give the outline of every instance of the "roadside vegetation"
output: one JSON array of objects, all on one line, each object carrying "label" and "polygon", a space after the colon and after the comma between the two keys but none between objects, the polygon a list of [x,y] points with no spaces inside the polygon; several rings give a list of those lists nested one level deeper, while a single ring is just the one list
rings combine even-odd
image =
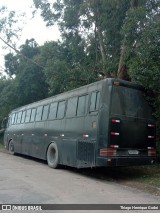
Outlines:
[{"label": "roadside vegetation", "polygon": [[3,144],[3,135],[0,135],[0,149],[4,147]]}]

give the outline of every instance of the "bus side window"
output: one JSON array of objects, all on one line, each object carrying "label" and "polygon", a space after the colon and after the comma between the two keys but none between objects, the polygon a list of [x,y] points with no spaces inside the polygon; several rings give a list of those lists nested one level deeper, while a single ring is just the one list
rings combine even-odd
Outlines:
[{"label": "bus side window", "polygon": [[87,107],[88,95],[84,95],[79,97],[78,98],[77,113],[77,116],[81,116],[85,115]]},{"label": "bus side window", "polygon": [[18,113],[15,114],[14,124],[16,124],[17,123]]},{"label": "bus side window", "polygon": [[26,123],[30,121],[31,111],[31,109],[28,109],[26,113],[25,122]]},{"label": "bus side window", "polygon": [[11,124],[11,117],[9,116],[8,119],[7,126],[8,128]]},{"label": "bus side window", "polygon": [[45,105],[43,108],[42,120],[45,121],[43,120],[47,120],[48,117],[49,105]]},{"label": "bus side window", "polygon": [[12,120],[12,117],[9,117],[8,123],[8,127],[10,127],[12,123],[11,124]]},{"label": "bus side window", "polygon": [[13,114],[11,120],[12,118],[11,122],[12,126],[14,124],[15,114]]},{"label": "bus side window", "polygon": [[43,106],[38,106],[40,107],[37,107],[36,115],[36,119],[34,120],[38,121],[41,121],[42,115]]},{"label": "bus side window", "polygon": [[99,107],[100,92],[98,91],[94,92],[93,91],[91,95],[90,106],[90,112],[95,111],[97,111]]},{"label": "bus side window", "polygon": [[52,120],[56,118],[57,111],[57,107],[58,103],[56,102],[52,103],[50,105],[49,117],[49,120]]},{"label": "bus side window", "polygon": [[22,112],[22,111],[18,113],[17,124],[19,124],[21,120]]},{"label": "bus side window", "polygon": [[64,117],[65,109],[65,101],[62,101],[58,103],[57,116],[58,119],[60,119]]},{"label": "bus side window", "polygon": [[73,98],[68,99],[67,109],[66,113],[66,117],[72,117],[76,116],[77,102],[78,98],[77,97],[73,97]]},{"label": "bus side window", "polygon": [[21,121],[21,123],[24,123],[25,119],[26,111],[23,111]]},{"label": "bus side window", "polygon": [[35,121],[36,109],[34,107],[31,111],[31,113],[30,122],[34,122]]}]

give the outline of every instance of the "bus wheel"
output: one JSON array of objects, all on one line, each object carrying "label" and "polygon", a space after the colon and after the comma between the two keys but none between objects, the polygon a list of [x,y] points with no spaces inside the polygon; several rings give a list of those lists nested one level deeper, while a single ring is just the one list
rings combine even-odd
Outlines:
[{"label": "bus wheel", "polygon": [[14,142],[11,140],[9,143],[9,153],[13,155],[14,155],[15,151],[14,153]]},{"label": "bus wheel", "polygon": [[58,168],[59,164],[58,164],[59,162],[58,157],[59,159],[58,153],[58,149],[56,144],[55,143],[51,143],[48,148],[47,153],[47,162],[49,166],[50,167],[55,169]]}]

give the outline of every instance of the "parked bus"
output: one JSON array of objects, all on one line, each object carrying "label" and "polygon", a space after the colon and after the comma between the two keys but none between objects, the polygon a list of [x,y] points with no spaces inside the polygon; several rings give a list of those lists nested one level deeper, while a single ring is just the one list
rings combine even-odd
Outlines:
[{"label": "parked bus", "polygon": [[152,115],[152,110],[145,98],[145,92],[142,86],[126,81],[114,79],[105,79],[100,81],[90,84],[68,92],[52,97],[24,106],[14,110],[9,114],[8,123],[5,132],[4,141],[5,147],[11,154],[18,153],[42,159],[47,160],[49,166],[56,169],[60,164],[78,168],[91,167],[124,166],[150,164],[154,162],[156,157],[156,150],[155,121]]}]

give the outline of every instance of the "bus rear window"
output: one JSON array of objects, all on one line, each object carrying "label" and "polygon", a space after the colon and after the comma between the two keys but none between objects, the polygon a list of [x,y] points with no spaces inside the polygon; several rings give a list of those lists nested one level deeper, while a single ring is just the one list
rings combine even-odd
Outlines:
[{"label": "bus rear window", "polygon": [[152,110],[145,98],[143,91],[126,87],[120,86],[113,86],[112,96],[111,103],[111,113],[114,114],[122,115],[127,116],[145,118],[151,118],[152,120]]}]

